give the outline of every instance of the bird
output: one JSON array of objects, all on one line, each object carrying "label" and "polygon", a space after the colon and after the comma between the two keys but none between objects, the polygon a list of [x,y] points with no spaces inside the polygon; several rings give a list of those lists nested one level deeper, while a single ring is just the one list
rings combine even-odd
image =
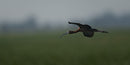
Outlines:
[{"label": "bird", "polygon": [[78,26],[78,29],[74,31],[68,31],[61,36],[63,36],[68,34],[72,34],[80,32],[82,32],[85,37],[89,37],[89,38],[93,37],[95,32],[108,33],[107,31],[102,31],[91,27],[90,25],[86,24],[82,24],[68,21],[69,24],[73,24]]}]

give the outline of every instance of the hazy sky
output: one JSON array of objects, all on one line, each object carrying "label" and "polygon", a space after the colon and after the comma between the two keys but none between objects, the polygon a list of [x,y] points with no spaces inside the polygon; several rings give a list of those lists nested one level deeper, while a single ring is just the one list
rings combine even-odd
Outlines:
[{"label": "hazy sky", "polygon": [[67,20],[69,18],[75,18],[73,17],[81,18],[86,16],[86,18],[89,17],[93,16],[95,14],[103,12],[107,10],[112,10],[113,12],[120,13],[130,11],[130,0],[0,0],[0,19],[22,19],[27,17],[28,16],[33,14],[34,15],[38,18],[38,20],[42,21],[43,20]]}]

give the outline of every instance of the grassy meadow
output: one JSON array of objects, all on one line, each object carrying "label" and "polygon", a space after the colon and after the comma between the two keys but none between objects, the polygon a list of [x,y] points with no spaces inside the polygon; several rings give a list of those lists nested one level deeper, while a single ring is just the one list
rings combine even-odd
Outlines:
[{"label": "grassy meadow", "polygon": [[65,31],[60,32],[56,32],[52,33],[51,32],[47,33],[43,32],[32,33],[14,34],[0,34],[0,65],[130,65],[130,30],[125,30],[121,31],[109,31],[110,33],[108,34],[96,33],[94,37],[90,38],[85,37],[80,33],[69,35],[67,35],[61,38],[59,36]]}]

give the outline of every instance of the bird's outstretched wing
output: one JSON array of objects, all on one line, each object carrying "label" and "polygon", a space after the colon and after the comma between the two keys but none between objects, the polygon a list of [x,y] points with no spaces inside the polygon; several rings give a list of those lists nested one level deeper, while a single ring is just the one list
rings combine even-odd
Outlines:
[{"label": "bird's outstretched wing", "polygon": [[80,26],[83,24],[72,22],[68,21],[69,24],[74,24]]}]

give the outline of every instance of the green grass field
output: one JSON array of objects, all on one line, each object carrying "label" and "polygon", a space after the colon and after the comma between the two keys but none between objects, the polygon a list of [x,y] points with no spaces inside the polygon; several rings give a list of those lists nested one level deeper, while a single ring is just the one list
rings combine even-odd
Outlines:
[{"label": "green grass field", "polygon": [[0,65],[130,65],[130,31],[126,30],[125,30],[121,32],[119,31],[110,31],[110,33],[108,34],[96,33],[94,37],[93,38],[89,38],[85,37],[80,33],[75,34],[71,35],[67,35],[62,38],[59,38],[59,36],[64,32],[56,32],[52,34],[51,32],[49,33],[41,33],[23,34],[6,34],[0,35]]}]

